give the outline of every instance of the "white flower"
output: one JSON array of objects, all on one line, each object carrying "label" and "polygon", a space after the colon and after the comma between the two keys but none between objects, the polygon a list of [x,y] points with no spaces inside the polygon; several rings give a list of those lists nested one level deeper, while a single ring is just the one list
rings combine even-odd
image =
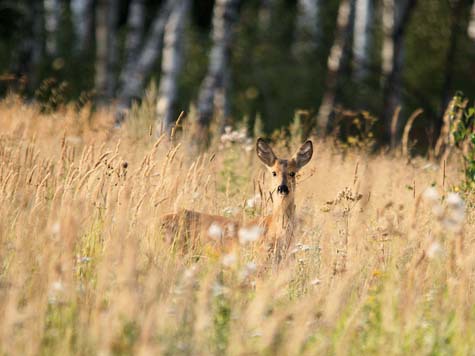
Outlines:
[{"label": "white flower", "polygon": [[240,211],[240,209],[236,207],[231,207],[225,207],[223,210],[223,214],[229,216],[236,216]]},{"label": "white flower", "polygon": [[239,239],[240,244],[245,244],[249,242],[253,242],[258,240],[261,236],[263,234],[264,230],[263,228],[257,225],[255,225],[248,228],[241,228],[238,233]]},{"label": "white flower", "polygon": [[208,231],[208,236],[213,239],[216,240],[221,240],[223,236],[223,231],[221,227],[216,223],[212,223],[209,228]]},{"label": "white flower", "polygon": [[56,222],[52,225],[51,229],[51,233],[55,235],[60,233],[60,229],[61,227],[59,222]]},{"label": "white flower", "polygon": [[463,200],[459,195],[460,194],[455,193],[451,192],[453,193],[449,193],[447,197],[447,205],[450,206],[462,206],[464,205],[464,201]]},{"label": "white flower", "polygon": [[223,265],[228,267],[233,265],[236,263],[237,259],[236,255],[233,253],[231,253],[223,256],[221,261]]},{"label": "white flower", "polygon": [[434,204],[435,203],[440,199],[439,194],[435,188],[434,187],[430,187],[426,189],[423,194],[423,198],[427,201]]},{"label": "white flower", "polygon": [[260,194],[256,194],[255,196],[249,199],[247,199],[246,204],[247,207],[251,209],[255,208],[256,206],[256,205],[260,204],[261,200],[261,198]]},{"label": "white flower", "polygon": [[215,297],[223,295],[228,292],[228,289],[218,282],[214,284],[212,290],[213,296],[215,296]]},{"label": "white flower", "polygon": [[427,250],[427,256],[431,259],[432,259],[439,256],[443,253],[443,249],[440,243],[436,241],[435,241],[431,243]]},{"label": "white flower", "polygon": [[322,281],[318,278],[316,278],[314,279],[310,282],[312,285],[319,285],[321,282]]},{"label": "white flower", "polygon": [[449,230],[455,232],[459,232],[462,228],[463,223],[465,218],[465,205],[463,199],[456,193],[449,193],[446,200],[447,204],[447,210],[446,214],[442,220],[442,224]]},{"label": "white flower", "polygon": [[56,281],[51,284],[49,291],[48,298],[48,302],[51,304],[55,304],[60,303],[63,298],[64,293],[65,289],[63,283],[60,281]]},{"label": "white flower", "polygon": [[241,279],[243,280],[247,278],[257,270],[257,266],[255,262],[248,262],[241,271],[240,276]]}]

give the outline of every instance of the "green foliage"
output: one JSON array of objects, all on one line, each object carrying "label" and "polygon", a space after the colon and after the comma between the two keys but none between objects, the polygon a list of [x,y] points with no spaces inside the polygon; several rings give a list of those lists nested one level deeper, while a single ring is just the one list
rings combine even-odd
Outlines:
[{"label": "green foliage", "polygon": [[463,156],[464,162],[464,172],[465,176],[464,189],[471,189],[475,187],[475,107],[468,107],[468,99],[466,99],[463,93],[457,91],[451,102],[447,113],[450,123],[451,134],[455,144],[460,150]]}]

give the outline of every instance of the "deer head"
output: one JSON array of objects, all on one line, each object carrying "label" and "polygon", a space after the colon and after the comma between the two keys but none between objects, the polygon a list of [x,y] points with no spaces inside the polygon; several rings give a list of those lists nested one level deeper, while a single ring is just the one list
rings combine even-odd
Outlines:
[{"label": "deer head", "polygon": [[296,176],[299,170],[307,164],[311,160],[313,153],[313,143],[308,139],[297,151],[291,159],[282,159],[276,156],[270,146],[261,138],[258,138],[256,145],[256,149],[257,155],[260,159],[268,168],[271,173],[271,192],[276,194],[282,201],[293,201],[296,184]]}]

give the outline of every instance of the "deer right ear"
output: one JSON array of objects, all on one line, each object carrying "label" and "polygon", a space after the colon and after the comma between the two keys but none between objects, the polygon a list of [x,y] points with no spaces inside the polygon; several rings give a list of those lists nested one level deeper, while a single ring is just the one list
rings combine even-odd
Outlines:
[{"label": "deer right ear", "polygon": [[258,138],[258,139],[256,143],[256,149],[257,155],[263,163],[270,167],[272,167],[276,161],[276,157],[272,149],[262,138]]}]

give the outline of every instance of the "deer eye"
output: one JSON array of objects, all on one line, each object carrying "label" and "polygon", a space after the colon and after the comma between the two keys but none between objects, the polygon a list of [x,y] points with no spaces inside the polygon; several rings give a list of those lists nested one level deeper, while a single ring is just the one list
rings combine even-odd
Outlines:
[{"label": "deer eye", "polygon": [[272,174],[274,177],[278,174],[274,171],[273,170]]},{"label": "deer eye", "polygon": [[295,176],[295,172],[291,172],[289,173],[290,177],[294,177]]}]

